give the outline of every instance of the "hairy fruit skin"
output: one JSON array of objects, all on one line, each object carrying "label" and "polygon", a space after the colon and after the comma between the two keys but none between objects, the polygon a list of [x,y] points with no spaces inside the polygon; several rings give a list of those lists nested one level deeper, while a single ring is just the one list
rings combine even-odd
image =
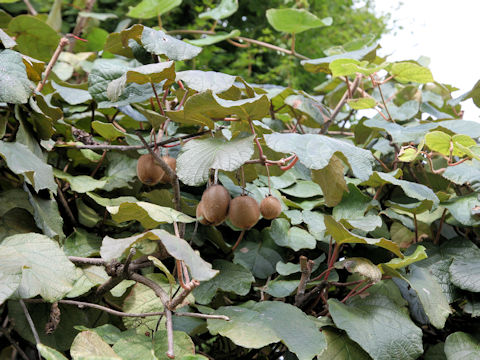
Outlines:
[{"label": "hairy fruit skin", "polygon": [[265,198],[264,198],[260,204],[260,211],[264,219],[271,220],[276,218],[281,214],[282,210],[281,204],[279,200],[275,197],[271,195]]},{"label": "hairy fruit skin", "polygon": [[201,202],[202,204],[203,215],[206,220],[210,223],[216,225],[220,224],[227,218],[228,212],[231,197],[227,190],[221,185],[216,184],[211,186],[203,193]]},{"label": "hairy fruit skin", "polygon": [[199,222],[204,225],[211,225],[206,219],[204,216],[203,211],[203,205],[201,201],[200,201],[197,206],[196,211],[196,217]]},{"label": "hairy fruit skin", "polygon": [[230,204],[229,213],[228,213],[230,220],[234,226],[244,230],[249,229],[255,225],[258,221],[260,216],[260,209],[258,204],[256,200],[249,196],[240,196],[231,200]]},{"label": "hairy fruit skin", "polygon": [[[168,156],[163,156],[162,159],[175,173],[176,170],[176,159],[172,157]],[[172,181],[172,180],[168,175],[168,174],[164,172],[162,177],[160,180],[161,183],[168,183]]]},{"label": "hairy fruit skin", "polygon": [[163,170],[150,153],[140,156],[137,162],[137,176],[142,183],[148,185],[154,185],[160,182],[162,178],[165,174]]}]

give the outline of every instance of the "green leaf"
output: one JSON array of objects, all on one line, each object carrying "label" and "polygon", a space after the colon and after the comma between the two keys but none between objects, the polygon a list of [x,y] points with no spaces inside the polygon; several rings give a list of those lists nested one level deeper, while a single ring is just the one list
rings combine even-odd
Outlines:
[{"label": "green leaf", "polygon": [[266,13],[267,20],[274,29],[281,32],[292,33],[300,33],[310,29],[325,26],[330,26],[332,23],[332,18],[328,17],[320,20],[318,17],[304,9],[295,9],[285,8],[283,9],[268,9]]},{"label": "green leaf", "polygon": [[[113,348],[123,360],[135,360],[139,359],[146,360],[168,360],[166,353],[168,349],[167,338],[167,334],[166,330],[158,330],[155,334],[155,341],[143,334],[137,334],[136,336],[126,337],[114,344]],[[175,358],[182,360],[184,357],[195,353],[195,346],[190,338],[186,333],[179,331],[173,331],[173,338]]]},{"label": "green leaf", "polygon": [[473,292],[480,292],[480,260],[474,256],[470,258],[462,259],[454,259],[450,266],[449,271],[451,278],[451,282],[456,286],[464,290],[467,290]]},{"label": "green leaf", "polygon": [[63,250],[67,256],[92,257],[90,256],[99,255],[101,243],[102,241],[100,237],[81,228],[76,228],[73,233],[69,235],[64,244]]},{"label": "green leaf", "polygon": [[452,312],[447,299],[443,292],[441,287],[434,277],[431,274],[429,270],[415,266],[411,266],[409,272],[404,276],[410,285],[415,291],[422,306],[432,325],[438,329],[443,329],[443,328],[448,317]]},{"label": "green leaf", "polygon": [[103,259],[108,260],[119,258],[124,254],[136,243],[143,239],[157,240],[161,241],[169,254],[179,260],[183,260],[189,268],[193,277],[199,281],[208,280],[214,277],[219,272],[211,269],[211,265],[205,262],[190,246],[186,241],[170,234],[164,230],[152,230],[142,234],[120,239],[114,239],[108,236],[104,238],[100,252]]},{"label": "green leaf", "polygon": [[416,247],[415,251],[411,254],[403,258],[395,258],[384,264],[391,268],[396,269],[402,268],[407,266],[418,261],[425,259],[428,257],[424,246],[420,245]]},{"label": "green leaf", "polygon": [[201,47],[194,46],[166,34],[162,31],[144,27],[141,38],[141,43],[145,49],[149,52],[156,55],[164,55],[171,60],[178,61],[191,59],[195,57],[202,51]]},{"label": "green leaf", "polygon": [[92,100],[92,96],[90,94],[87,90],[79,89],[60,85],[53,81],[50,82],[50,83],[60,97],[70,105],[78,105]]},{"label": "green leaf", "polygon": [[[261,290],[270,295],[274,297],[286,297],[292,295],[299,286],[300,280],[289,280],[275,279],[268,282]],[[254,288],[257,289],[259,288]]]},{"label": "green leaf", "polygon": [[423,353],[422,340],[422,331],[412,322],[407,313],[392,300],[385,295],[377,294],[365,298],[355,297],[346,305],[335,299],[328,299],[329,310],[333,320],[338,328],[346,331],[350,339],[357,343],[375,360],[412,360],[417,358]]},{"label": "green leaf", "polygon": [[220,93],[225,91],[232,87],[235,82],[236,78],[235,76],[213,71],[187,70],[189,71],[185,71],[177,72],[175,81],[182,81],[189,88],[198,92],[202,92],[210,90],[214,93]]},{"label": "green leaf", "polygon": [[334,359],[343,360],[371,360],[370,356],[356,343],[349,338],[345,333],[331,330],[329,329],[322,329],[322,333],[323,333],[327,342],[327,348],[321,355],[316,358],[319,360],[330,360]]},{"label": "green leaf", "polygon": [[54,180],[52,167],[39,158],[30,151],[28,147],[17,142],[6,142],[0,141],[0,154],[5,160],[10,170],[16,174],[24,176],[26,182],[32,185],[37,192],[42,189],[48,189],[55,193],[57,190],[57,185]]},{"label": "green leaf", "polygon": [[92,128],[105,139],[109,141],[113,141],[119,137],[121,137],[125,136],[125,133],[119,130],[111,123],[106,123],[99,121],[93,121],[92,124]]},{"label": "green leaf", "polygon": [[220,334],[229,338],[236,344],[248,348],[254,348],[258,349],[270,344],[282,341],[290,351],[296,354],[300,360],[310,360],[315,356],[320,354],[326,347],[324,336],[318,330],[315,323],[304,313],[298,308],[286,303],[273,301],[258,302],[250,301],[239,306],[227,306],[221,307],[213,313],[230,317],[230,321],[226,321],[211,319],[207,320],[208,328],[212,335]]},{"label": "green leaf", "polygon": [[303,198],[309,198],[322,195],[322,190],[319,185],[311,181],[303,180],[298,180],[295,184],[289,187],[280,189],[281,192],[294,197]]},{"label": "green leaf", "polygon": [[121,360],[122,358],[118,356],[112,348],[96,333],[92,331],[81,331],[75,338],[70,349],[70,353],[73,359],[75,360],[99,359],[104,360]]},{"label": "green leaf", "polygon": [[333,77],[355,75],[356,73],[360,73],[367,76],[379,71],[386,67],[389,63],[384,63],[379,66],[368,66],[368,61],[360,61],[353,59],[338,59],[333,61],[329,65],[329,67]]},{"label": "green leaf", "polygon": [[244,240],[234,252],[234,262],[241,265],[250,270],[255,277],[264,279],[276,272],[276,263],[283,260],[280,254],[280,249],[269,236],[262,236],[256,231],[250,231],[245,242]]},{"label": "green leaf", "polygon": [[399,62],[393,64],[390,70],[390,74],[394,76],[397,81],[404,83],[412,82],[423,83],[433,82],[434,80],[432,75],[429,69],[427,68],[411,62]]},{"label": "green leaf", "polygon": [[173,288],[175,286],[176,282],[175,278],[173,276],[164,264],[157,258],[152,256],[148,256],[148,260],[152,261],[155,266],[156,267],[164,273],[167,278],[171,288]]},{"label": "green leaf", "polygon": [[43,232],[46,236],[62,241],[65,237],[63,230],[63,220],[59,212],[57,201],[53,197],[50,193],[50,199],[43,198],[31,193],[29,189],[26,186],[25,188],[29,196],[29,201],[33,207],[35,223]]},{"label": "green leaf", "polygon": [[38,18],[28,15],[20,15],[11,20],[8,26],[8,30],[9,34],[15,37],[18,51],[24,54],[45,62],[49,61],[51,57],[58,45],[60,37],[54,29]]},{"label": "green leaf", "polygon": [[106,180],[97,180],[89,176],[85,175],[74,176],[64,172],[57,169],[53,169],[53,173],[55,177],[59,178],[66,181],[70,184],[71,189],[75,192],[79,193],[83,193],[90,192],[94,190],[103,188],[106,184]]},{"label": "green leaf", "polygon": [[172,82],[175,80],[175,66],[173,61],[169,61],[167,62],[157,63],[140,66],[127,71],[125,74],[109,83],[107,89],[107,96],[112,102],[116,102],[124,92],[126,89],[127,84],[132,83],[141,84],[139,85],[159,83],[165,80]]},{"label": "green leaf", "polygon": [[[59,247],[57,243],[44,235],[33,233],[19,234],[7,237],[0,244],[0,272],[6,276],[13,277],[22,276],[14,297],[21,298],[28,298],[39,295],[46,300],[52,302],[61,298],[72,289],[73,283],[77,278],[77,274],[74,266],[68,259]],[[0,294],[5,294],[4,289],[1,289]],[[0,302],[6,299],[0,298]]]},{"label": "green leaf", "polygon": [[320,185],[325,199],[325,204],[329,207],[333,207],[339,204],[342,199],[344,191],[349,191],[344,176],[344,167],[342,162],[337,156],[333,155],[330,159],[329,164],[321,170],[312,170],[312,180]]},{"label": "green leaf", "polygon": [[249,271],[240,265],[223,260],[215,260],[213,263],[213,268],[220,271],[217,275],[209,281],[203,282],[194,290],[193,294],[197,303],[202,304],[209,304],[219,289],[226,292],[231,292],[243,296],[247,295],[250,290],[251,284],[256,280]]},{"label": "green leaf", "polygon": [[353,109],[358,110],[374,108],[376,104],[377,103],[375,99],[368,97],[364,97],[366,98],[360,98],[347,100],[347,104]]},{"label": "green leaf", "polygon": [[457,221],[463,225],[468,226],[474,226],[480,224],[480,221],[477,216],[474,216],[472,212],[474,208],[480,205],[480,202],[476,193],[472,193],[467,195],[454,197],[447,201],[442,203],[442,207],[443,206],[448,209],[451,214]]},{"label": "green leaf", "polygon": [[371,152],[357,147],[347,142],[322,135],[306,134],[284,134],[276,133],[272,134],[264,135],[267,146],[278,152],[287,153],[295,153],[303,164],[308,168],[315,170],[324,169],[329,163],[331,158],[334,154],[346,160],[350,166],[354,175],[359,179],[366,180],[372,173],[372,168],[374,161]]},{"label": "green leaf", "polygon": [[425,134],[425,143],[431,150],[439,152],[445,155],[449,155],[450,153],[449,148],[450,150],[450,144],[452,137],[444,132],[440,131],[433,131]]},{"label": "green leaf", "polygon": [[110,19],[115,19],[119,17],[113,13],[98,13],[92,12],[80,11],[78,14],[78,16],[94,19],[101,21],[109,20]]},{"label": "green leaf", "polygon": [[240,34],[241,34],[239,30],[233,30],[229,33],[222,32],[218,32],[214,35],[209,35],[193,40],[184,40],[187,42],[193,45],[198,46],[205,46],[212,45],[225,40],[240,36]]},{"label": "green leaf", "polygon": [[181,4],[183,0],[143,0],[134,7],[130,7],[127,16],[138,19],[148,19],[163,15]]},{"label": "green leaf", "polygon": [[34,211],[32,205],[30,204],[28,194],[24,191],[20,189],[12,189],[8,190],[0,191],[0,217],[2,217],[8,212],[14,208],[20,208],[24,209],[32,214]]},{"label": "green leaf", "polygon": [[0,50],[0,63],[3,65],[0,68],[0,102],[19,104],[27,103],[33,88],[33,84],[27,76],[26,67],[22,61],[22,57],[20,53],[7,49],[5,50]]},{"label": "green leaf", "polygon": [[356,243],[367,244],[376,246],[384,248],[392,252],[403,259],[403,255],[398,245],[392,241],[384,238],[380,238],[376,239],[359,236],[354,234],[350,232],[341,224],[335,221],[333,217],[325,214],[324,219],[327,232],[332,236],[336,243],[340,245],[344,243]]},{"label": "green leaf", "polygon": [[474,360],[480,358],[480,342],[476,338],[469,334],[462,332],[456,332],[447,336],[445,343],[444,350],[448,360],[455,360],[459,359],[466,360]]},{"label": "green leaf", "polygon": [[288,220],[284,219],[274,219],[272,223],[271,227],[264,230],[273,240],[277,245],[284,247],[288,247],[296,251],[303,249],[314,249],[316,245],[316,239],[306,231],[298,227],[290,227]]},{"label": "green leaf", "polygon": [[[315,99],[307,96],[301,95],[289,95],[284,100],[284,104],[288,105],[295,110],[295,114],[299,112],[305,114],[309,119],[302,120],[302,124],[309,126],[318,127],[318,125],[323,125],[330,117],[330,113],[322,104],[322,103]],[[294,116],[298,115],[293,114]]]},{"label": "green leaf", "polygon": [[336,269],[345,269],[351,273],[357,273],[375,283],[381,280],[382,274],[378,267],[369,260],[365,258],[352,257],[335,263],[334,265]]},{"label": "green leaf", "polygon": [[210,9],[206,11],[199,14],[198,17],[201,18],[213,19],[217,21],[232,16],[238,9],[238,0],[221,0],[220,4],[216,8]]},{"label": "green leaf", "polygon": [[40,343],[38,345],[37,343],[37,348],[41,355],[47,360],[67,360],[67,358],[61,354],[61,353],[54,349]]},{"label": "green leaf", "polygon": [[181,181],[187,185],[196,186],[203,184],[207,181],[210,168],[228,171],[234,171],[250,159],[254,152],[253,143],[253,136],[239,137],[229,141],[223,138],[210,138],[203,140],[192,140],[183,146],[180,154],[177,159],[177,175]]},{"label": "green leaf", "polygon": [[195,219],[172,208],[160,206],[146,202],[140,201],[134,202],[125,202],[117,206],[106,206],[107,210],[112,214],[112,219],[118,223],[131,220],[136,220],[140,222],[144,228],[149,229],[157,227],[160,224],[166,223],[181,222],[188,223],[195,222]]},{"label": "green leaf", "polygon": [[102,189],[106,191],[111,191],[114,189],[126,187],[131,189],[130,183],[136,179],[136,169],[137,159],[133,158],[121,153],[117,152],[108,152],[107,155],[108,164],[105,172],[105,176],[99,180],[106,180],[107,184]]},{"label": "green leaf", "polygon": [[322,72],[331,74],[329,64],[338,59],[374,60],[376,55],[376,51],[379,45],[374,44],[374,45],[361,49],[349,52],[334,55],[326,57],[309,60],[302,60],[301,63],[307,71],[315,73]]},{"label": "green leaf", "polygon": [[438,205],[439,201],[438,197],[435,194],[430,188],[422,184],[412,182],[404,180],[397,179],[397,177],[401,176],[403,172],[399,171],[395,173],[385,173],[374,171],[369,180],[362,183],[362,185],[367,185],[375,187],[378,187],[385,184],[390,184],[400,186],[406,195],[410,197],[421,201],[425,201],[429,204],[430,208],[434,205]]},{"label": "green leaf", "polygon": [[51,8],[47,19],[46,24],[52,27],[56,32],[60,32],[61,31],[62,23],[62,1],[60,0],[55,0]]},{"label": "green leaf", "polygon": [[0,31],[0,40],[5,48],[8,49],[10,49],[16,46],[17,45],[16,41],[12,38],[6,33],[1,28]]}]

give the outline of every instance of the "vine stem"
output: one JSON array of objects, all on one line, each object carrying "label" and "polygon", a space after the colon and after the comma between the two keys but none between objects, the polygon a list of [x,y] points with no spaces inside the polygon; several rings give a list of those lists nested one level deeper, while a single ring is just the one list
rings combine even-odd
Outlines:
[{"label": "vine stem", "polygon": [[45,71],[43,80],[39,83],[35,91],[37,92],[41,92],[53,68],[53,67],[57,61],[60,54],[63,50],[65,46],[69,44],[69,39],[66,37],[62,37],[60,40],[58,45],[47,66]]},{"label": "vine stem", "polygon": [[[19,302],[21,306],[29,325],[33,334],[35,341],[37,345],[42,343],[41,342],[39,336],[32,319],[28,310],[23,300],[21,299],[20,298]],[[39,359],[43,359],[40,352],[37,348]]]},{"label": "vine stem", "polygon": [[168,309],[166,307],[165,312],[166,323],[167,337],[168,349],[166,353],[166,356],[171,359],[175,359],[174,347],[173,326],[172,316],[172,312]]},{"label": "vine stem", "polygon": [[157,103],[159,107],[160,113],[161,111],[162,116],[166,116],[162,105],[157,92],[155,86],[153,82],[150,83],[155,97]]},{"label": "vine stem", "polygon": [[242,230],[237,240],[231,249],[232,254],[233,253],[239,245],[241,242],[246,231],[244,230]]},{"label": "vine stem", "polygon": [[447,209],[445,208],[442,213],[442,214],[436,236],[433,243],[436,245],[440,244],[439,243],[441,233],[443,225],[445,220]]}]

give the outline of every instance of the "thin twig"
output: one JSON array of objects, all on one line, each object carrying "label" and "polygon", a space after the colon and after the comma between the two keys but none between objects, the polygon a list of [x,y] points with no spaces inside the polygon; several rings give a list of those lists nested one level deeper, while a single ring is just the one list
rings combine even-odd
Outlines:
[{"label": "thin twig", "polygon": [[242,230],[237,240],[231,249],[232,254],[233,253],[239,245],[241,242],[246,231],[244,230]]},{"label": "thin twig", "polygon": [[106,156],[107,152],[107,150],[104,150],[102,155],[98,163],[95,168],[90,175],[90,177],[94,177],[94,176],[97,172],[102,164]]},{"label": "thin twig", "polygon": [[[76,24],[72,33],[77,37],[80,36],[88,20],[88,17],[80,16],[79,17],[78,15]],[[91,12],[96,0],[88,0],[86,4],[85,9],[82,11],[85,13]],[[72,42],[69,47],[69,51],[72,52],[76,40],[72,40]]]},{"label": "thin twig", "polygon": [[[35,341],[37,345],[42,343],[41,342],[39,336],[32,319],[26,306],[23,300],[21,298],[19,301],[29,325],[34,337]],[[39,358],[40,360],[42,359],[40,351],[37,348]]]},{"label": "thin twig", "polygon": [[155,86],[153,82],[150,83],[158,106],[159,106],[160,114],[161,112],[162,116],[165,116],[165,112],[162,105],[159,97],[158,96]]},{"label": "thin twig", "polygon": [[38,85],[35,91],[37,92],[41,92],[51,72],[53,67],[58,59],[58,58],[60,54],[63,50],[65,46],[69,44],[69,39],[66,37],[62,37],[59,42],[59,43],[46,68],[43,79]]},{"label": "thin twig", "polygon": [[56,182],[58,187],[57,194],[57,195],[65,210],[72,223],[72,225],[76,226],[77,224],[77,222],[69,205],[65,198],[65,197],[61,188],[61,184],[59,180],[57,179],[55,179]]},{"label": "thin twig", "polygon": [[166,326],[167,336],[168,349],[166,353],[166,356],[171,359],[175,359],[174,348],[173,328],[172,313],[169,309],[165,309]]},{"label": "thin twig", "polygon": [[38,14],[38,13],[29,0],[24,0],[24,2],[30,15],[35,16],[39,15]]},{"label": "thin twig", "polygon": [[442,213],[442,214],[435,238],[433,243],[436,245],[440,244],[439,243],[441,233],[443,225],[445,220],[447,209],[445,208]]},{"label": "thin twig", "polygon": [[83,265],[93,265],[102,266],[106,264],[106,261],[100,258],[88,258],[72,256],[68,256],[68,259],[72,262],[76,264]]},{"label": "thin twig", "polygon": [[300,282],[298,286],[297,293],[295,297],[295,306],[299,306],[303,303],[305,296],[305,291],[307,283],[309,282],[311,273],[314,265],[314,261],[310,260],[306,257],[302,255],[300,257],[301,277]]}]

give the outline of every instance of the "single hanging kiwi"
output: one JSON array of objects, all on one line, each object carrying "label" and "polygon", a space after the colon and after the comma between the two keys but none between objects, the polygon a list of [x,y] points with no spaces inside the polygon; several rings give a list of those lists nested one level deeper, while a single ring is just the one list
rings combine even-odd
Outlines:
[{"label": "single hanging kiwi", "polygon": [[[168,156],[163,156],[162,159],[175,173],[176,170],[176,159],[172,157]],[[168,183],[172,180],[166,172],[165,171],[161,179],[160,180],[161,183]]]},{"label": "single hanging kiwi", "polygon": [[260,211],[259,206],[256,200],[249,196],[240,196],[231,200],[230,205],[229,211],[228,215],[233,225],[241,229],[249,229],[255,225],[258,221],[260,216]]},{"label": "single hanging kiwi", "polygon": [[260,206],[260,211],[264,219],[270,220],[274,219],[278,217],[282,211],[282,207],[280,201],[275,197],[271,195],[269,195],[261,201]]},{"label": "single hanging kiwi", "polygon": [[216,184],[211,186],[203,192],[202,199],[201,199],[203,215],[206,220],[213,225],[217,225],[221,223],[227,218],[230,201],[230,195],[228,191],[221,185]]},{"label": "single hanging kiwi", "polygon": [[162,168],[158,164],[150,153],[140,156],[137,162],[137,176],[141,182],[147,185],[154,185],[160,182],[160,181],[165,174]]}]

